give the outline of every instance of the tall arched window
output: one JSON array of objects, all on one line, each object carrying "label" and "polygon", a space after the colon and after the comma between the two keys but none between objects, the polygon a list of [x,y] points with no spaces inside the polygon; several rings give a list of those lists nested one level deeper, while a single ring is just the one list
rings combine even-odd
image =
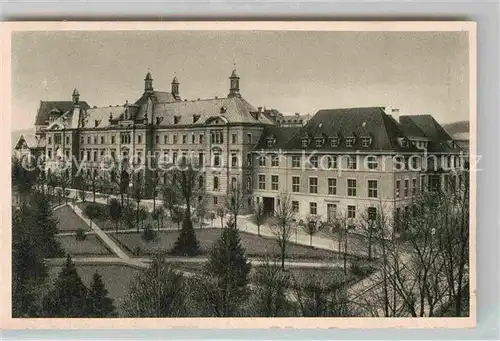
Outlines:
[{"label": "tall arched window", "polygon": [[216,175],[213,180],[213,189],[214,191],[219,190],[219,179]]},{"label": "tall arched window", "polygon": [[235,177],[233,177],[231,181],[231,187],[234,191],[237,187],[237,181]]}]

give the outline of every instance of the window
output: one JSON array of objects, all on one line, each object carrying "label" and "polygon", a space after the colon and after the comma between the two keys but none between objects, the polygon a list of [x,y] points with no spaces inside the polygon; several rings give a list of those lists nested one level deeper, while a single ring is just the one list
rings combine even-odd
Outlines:
[{"label": "window", "polygon": [[300,168],[301,164],[300,156],[292,156],[292,167],[296,168]]},{"label": "window", "polygon": [[298,213],[299,211],[299,202],[297,201],[292,201],[292,210],[294,213]]},{"label": "window", "polygon": [[111,152],[111,156],[114,160],[115,158],[115,152],[113,149]]},{"label": "window", "polygon": [[394,157],[395,165],[395,170],[403,170],[404,168],[404,158],[401,156],[396,156]]},{"label": "window", "polygon": [[204,187],[204,179],[202,175],[201,174],[198,178],[198,186],[200,189]]},{"label": "window", "polygon": [[412,195],[415,196],[417,192],[417,180],[418,179],[414,178],[412,180]]},{"label": "window", "polygon": [[265,179],[265,175],[260,175],[258,176],[259,182],[259,189],[261,190],[265,190],[265,186],[266,182]]},{"label": "window", "polygon": [[80,160],[83,160],[85,155],[84,151],[82,149],[80,152]]},{"label": "window", "polygon": [[339,139],[337,138],[332,138],[331,137],[330,142],[331,147],[338,147],[339,141]]},{"label": "window", "polygon": [[97,151],[94,151],[93,154],[94,159],[92,160],[97,161],[98,160],[98,156]]},{"label": "window", "polygon": [[247,177],[247,191],[251,191],[252,187],[252,181],[251,177]]},{"label": "window", "polygon": [[317,203],[313,202],[310,202],[310,214],[315,215],[317,214]]},{"label": "window", "polygon": [[327,168],[330,169],[336,169],[337,167],[337,156],[329,156],[327,159]]},{"label": "window", "polygon": [[216,130],[211,132],[211,140],[212,144],[220,144],[224,143],[223,132],[220,130]]},{"label": "window", "polygon": [[316,148],[320,148],[323,144],[323,139],[321,138],[316,138],[315,141]]},{"label": "window", "polygon": [[252,166],[252,155],[251,153],[247,153],[247,166]]},{"label": "window", "polygon": [[168,140],[168,135],[164,135],[164,144],[168,144],[169,140],[168,142],[169,138]]},{"label": "window", "polygon": [[355,139],[351,137],[347,138],[346,139],[346,147],[350,147],[349,148],[354,146]]},{"label": "window", "polygon": [[187,135],[182,135],[182,144],[187,144]]},{"label": "window", "polygon": [[137,151],[137,162],[138,164],[142,164],[142,151]]},{"label": "window", "polygon": [[377,159],[376,156],[369,156],[367,159],[367,163],[368,169],[372,170],[377,169],[378,165]]},{"label": "window", "polygon": [[142,143],[142,135],[138,135],[137,138],[138,144]]},{"label": "window", "polygon": [[356,196],[356,186],[357,188],[356,180],[354,179],[348,179],[347,182],[347,188],[348,196]]},{"label": "window", "polygon": [[174,164],[177,163],[178,152],[177,154],[177,152],[173,152],[172,159],[172,161]]},{"label": "window", "polygon": [[356,206],[350,205],[348,205],[347,208],[348,218],[355,219],[356,217]]},{"label": "window", "polygon": [[279,160],[278,155],[274,154],[271,157],[271,166],[274,167],[278,167],[279,165]]},{"label": "window", "polygon": [[100,151],[100,155],[101,159],[104,157],[105,151],[106,150],[102,149]]},{"label": "window", "polygon": [[52,151],[50,148],[47,152],[48,158],[51,159],[52,157]]},{"label": "window", "polygon": [[311,165],[313,168],[317,168],[318,166],[318,157],[316,156],[312,156],[311,158],[310,156],[310,161]]},{"label": "window", "polygon": [[276,141],[272,138],[268,138],[267,141],[267,147],[269,147],[269,148],[273,146],[274,145],[274,141]]},{"label": "window", "polygon": [[366,137],[364,138],[362,138],[361,141],[362,147],[366,148],[370,146],[371,139]]},{"label": "window", "polygon": [[178,136],[177,135],[173,135],[173,144],[177,144]]},{"label": "window", "polygon": [[87,151],[87,161],[91,161],[91,151]]},{"label": "window", "polygon": [[195,144],[195,135],[194,134],[190,135],[192,136],[191,141],[192,144]]},{"label": "window", "polygon": [[174,116],[174,124],[176,124],[180,122],[181,117],[179,116]]},{"label": "window", "polygon": [[[91,138],[89,135],[87,138],[87,144],[91,144]],[[49,139],[49,145],[50,143],[50,137]]]},{"label": "window", "polygon": [[199,144],[203,144],[204,142],[204,136],[205,135],[201,134],[199,136]]},{"label": "window", "polygon": [[292,179],[292,192],[300,192],[300,177],[298,176],[293,176]]},{"label": "window", "polygon": [[231,142],[232,144],[236,144],[237,142],[237,134],[234,134],[233,132]]},{"label": "window", "polygon": [[266,156],[264,155],[260,155],[258,156],[259,160],[259,166],[266,166]]},{"label": "window", "polygon": [[368,180],[368,197],[373,198],[377,198],[378,196],[378,184],[376,180]]},{"label": "window", "polygon": [[84,144],[84,138],[85,137],[81,136],[80,141],[81,144]]},{"label": "window", "polygon": [[309,193],[316,194],[318,193],[318,178],[314,177],[310,177],[309,180]]},{"label": "window", "polygon": [[367,210],[368,216],[368,220],[373,221],[375,221],[377,218],[377,209],[374,207],[369,207]]},{"label": "window", "polygon": [[331,195],[336,195],[337,193],[337,180],[334,178],[328,178],[328,194]]},{"label": "window", "polygon": [[52,144],[52,139],[50,135],[48,138],[48,144]]},{"label": "window", "polygon": [[61,135],[62,134],[58,133],[54,135],[54,143],[57,144],[61,144]]},{"label": "window", "polygon": [[302,147],[304,147],[304,148],[308,146],[309,140],[307,138],[303,138],[302,141]]},{"label": "window", "polygon": [[105,137],[104,136],[100,136],[100,142],[101,144],[105,144]]},{"label": "window", "polygon": [[200,152],[198,156],[198,162],[199,166],[203,166],[204,162],[204,153],[202,152]]},{"label": "window", "polygon": [[409,179],[405,179],[404,182],[404,196],[405,198],[408,197],[409,191]]},{"label": "window", "polygon": [[352,156],[349,156],[347,160],[347,168],[353,170],[357,170],[357,162],[356,157]]},{"label": "window", "polygon": [[271,178],[271,190],[273,190],[277,191],[279,188],[279,176],[277,175],[272,175]]},{"label": "window", "polygon": [[217,167],[221,165],[221,160],[220,151],[214,151],[213,158],[213,164],[216,168]]},{"label": "window", "polygon": [[214,176],[213,181],[213,189],[214,191],[218,191],[219,189],[219,178],[216,176]]},{"label": "window", "polygon": [[251,133],[247,133],[247,142],[248,144],[252,144],[252,135]]},{"label": "window", "polygon": [[412,162],[411,161],[412,169],[413,171],[418,170],[418,157],[416,156],[411,156]]},{"label": "window", "polygon": [[238,165],[238,159],[236,153],[232,153],[231,160],[231,166],[233,167],[237,167]]},{"label": "window", "polygon": [[399,198],[400,196],[400,180],[396,180],[396,190],[395,194],[396,198]]},{"label": "window", "polygon": [[[235,177],[234,176],[231,180],[231,189],[234,190],[237,188],[237,181]],[[234,199],[233,197],[232,199]]]},{"label": "window", "polygon": [[66,136],[66,144],[70,144],[70,136]]},{"label": "window", "polygon": [[218,205],[218,197],[213,197],[213,201],[214,205]]},{"label": "window", "polygon": [[111,144],[115,144],[115,136],[113,136],[115,135],[111,136]]}]

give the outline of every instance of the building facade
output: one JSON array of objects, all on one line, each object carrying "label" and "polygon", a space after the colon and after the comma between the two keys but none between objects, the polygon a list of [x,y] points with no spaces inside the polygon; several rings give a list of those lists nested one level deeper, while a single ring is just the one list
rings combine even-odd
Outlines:
[{"label": "building facade", "polygon": [[102,170],[102,163],[125,157],[135,166],[144,166],[143,181],[146,189],[154,185],[147,170],[147,156],[155,156],[155,160],[164,158],[175,164],[182,156],[193,156],[203,168],[199,183],[205,187],[205,200],[210,208],[222,204],[223,198],[232,187],[240,185],[244,192],[244,209],[249,209],[261,202],[266,212],[272,213],[278,204],[280,193],[289,193],[297,215],[302,218],[312,215],[318,216],[323,220],[330,220],[341,215],[353,220],[365,216],[371,219],[382,213],[390,217],[409,214],[414,196],[424,188],[445,186],[449,177],[458,181],[462,150],[430,115],[421,115],[396,117],[396,111],[381,107],[320,110],[310,118],[294,116],[290,124],[278,122],[283,117],[255,107],[243,98],[240,91],[240,78],[234,69],[229,78],[229,92],[226,97],[194,100],[182,100],[179,81],[176,77],[172,80],[170,92],[154,90],[152,75],[148,72],[144,80],[144,91],[138,100],[118,106],[92,107],[81,101],[78,90],[74,90],[71,102],[41,102],[36,121],[37,134],[42,142],[50,171],[66,167],[66,174],[75,180],[80,173],[87,177],[95,175],[105,180],[106,175]]}]

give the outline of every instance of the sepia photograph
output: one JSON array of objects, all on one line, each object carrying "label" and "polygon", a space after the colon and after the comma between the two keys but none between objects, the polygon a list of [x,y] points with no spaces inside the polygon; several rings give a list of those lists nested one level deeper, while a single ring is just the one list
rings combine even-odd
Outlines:
[{"label": "sepia photograph", "polygon": [[[382,326],[387,321],[406,327],[423,320],[429,325],[464,327],[475,325],[475,180],[475,150],[475,24],[468,22],[431,23],[353,23],[333,24],[255,23],[212,24],[176,23],[119,24],[99,27],[97,23],[40,24],[32,27],[19,23],[8,32],[10,45],[8,90],[11,116],[11,145],[3,147],[11,156],[11,221],[9,238],[1,240],[12,261],[8,265],[10,306],[5,308],[16,325],[42,325],[43,321],[87,319],[88,326],[99,326],[96,321],[112,318],[122,327],[154,317],[162,328],[183,321],[183,326],[198,326],[197,318],[209,318],[203,326],[221,326],[222,318],[234,318],[239,328],[256,327],[254,317],[270,326],[307,326],[309,318],[323,318],[312,324],[320,329],[358,321],[358,326]],[[453,325],[441,318],[456,318]]]}]

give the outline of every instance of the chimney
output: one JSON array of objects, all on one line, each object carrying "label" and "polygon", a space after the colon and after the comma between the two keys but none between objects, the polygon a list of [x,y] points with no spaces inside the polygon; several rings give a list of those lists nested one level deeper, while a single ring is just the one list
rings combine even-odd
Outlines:
[{"label": "chimney", "polygon": [[262,107],[258,107],[258,112],[261,113],[262,111]]},{"label": "chimney", "polygon": [[399,122],[400,110],[400,109],[392,107],[393,106],[388,106],[384,108],[385,113],[388,115],[392,116],[396,122]]}]

